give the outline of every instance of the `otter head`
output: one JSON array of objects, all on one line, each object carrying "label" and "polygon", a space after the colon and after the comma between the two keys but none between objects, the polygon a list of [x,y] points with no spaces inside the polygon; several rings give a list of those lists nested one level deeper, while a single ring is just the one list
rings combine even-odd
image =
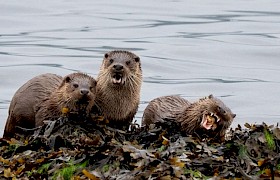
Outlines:
[{"label": "otter head", "polygon": [[207,97],[199,100],[198,104],[202,104],[202,107],[203,105],[205,109],[202,111],[201,120],[201,124],[200,122],[201,127],[202,127],[208,130],[209,129],[215,130],[217,128],[221,129],[224,128],[228,128],[231,124],[236,115],[237,114],[233,114],[229,108],[219,99],[214,97],[213,95],[210,95]]},{"label": "otter head", "polygon": [[220,100],[212,95],[208,95],[210,96],[203,98],[198,101],[193,103],[189,106],[188,106],[179,119],[180,119],[182,129],[188,133],[192,133],[197,129],[202,129],[211,130],[215,132],[217,132],[223,136],[225,132],[225,131],[231,124],[236,114],[233,114],[229,108]]},{"label": "otter head", "polygon": [[119,87],[134,87],[135,84],[139,85],[140,84],[142,80],[142,76],[140,58],[136,55],[128,51],[114,50],[116,51],[112,51],[105,54],[98,78],[98,79],[102,79],[101,81],[104,85],[109,86],[114,86],[114,88]]},{"label": "otter head", "polygon": [[67,109],[68,107],[70,111],[79,111],[82,106],[86,107],[87,110],[92,109],[90,108],[94,105],[94,101],[96,96],[96,80],[93,78],[85,74],[81,73],[73,73],[64,77],[64,78],[59,88],[59,89],[63,96],[64,105]]},{"label": "otter head", "polygon": [[138,56],[131,52],[127,51],[115,50],[116,51],[111,51],[105,54],[97,79],[97,91],[96,106],[99,112],[104,116],[111,121],[115,121],[114,120],[126,122],[128,125],[132,120],[137,111],[140,99],[140,93],[142,81],[142,73],[140,59]]}]

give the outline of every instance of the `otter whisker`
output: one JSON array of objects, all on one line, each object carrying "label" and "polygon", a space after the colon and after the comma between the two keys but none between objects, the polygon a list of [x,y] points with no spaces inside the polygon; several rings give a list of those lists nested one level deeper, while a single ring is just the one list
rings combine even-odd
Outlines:
[{"label": "otter whisker", "polygon": [[131,92],[130,90],[131,94],[134,94],[132,93],[136,91],[135,87],[136,83],[132,76],[129,76],[128,79],[129,86],[131,90]]},{"label": "otter whisker", "polygon": [[130,76],[129,77],[130,81],[132,81],[133,87],[137,87],[137,85],[141,83],[142,79],[141,81],[141,78],[138,77],[139,75],[138,76],[132,75]]}]

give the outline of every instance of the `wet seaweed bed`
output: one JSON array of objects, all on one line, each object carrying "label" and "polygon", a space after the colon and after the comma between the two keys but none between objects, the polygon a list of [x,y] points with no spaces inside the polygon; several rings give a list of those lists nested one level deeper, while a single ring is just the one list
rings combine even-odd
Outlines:
[{"label": "wet seaweed bed", "polygon": [[169,122],[156,124],[154,128],[141,128],[136,124],[132,126],[130,131],[125,132],[117,129],[111,128],[101,123],[97,125],[90,122],[76,122],[65,117],[55,121],[51,122],[35,131],[33,135],[19,140],[13,139],[10,140],[0,139],[0,179],[89,179],[93,180],[98,179],[216,179],[231,179],[235,178],[250,179],[280,179],[280,130],[278,126],[269,126],[265,124],[255,125],[245,125],[246,128],[237,127],[229,130],[225,142],[217,142],[216,140],[205,137],[195,137],[183,135],[179,132],[176,124]]}]

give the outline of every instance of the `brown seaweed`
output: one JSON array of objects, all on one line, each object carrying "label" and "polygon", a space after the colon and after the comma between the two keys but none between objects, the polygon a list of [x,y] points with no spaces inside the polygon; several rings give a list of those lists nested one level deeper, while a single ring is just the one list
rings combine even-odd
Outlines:
[{"label": "brown seaweed", "polygon": [[124,131],[112,128],[103,123],[102,118],[98,124],[94,121],[78,121],[69,119],[65,117],[62,117],[56,121],[49,122],[45,125],[37,129],[32,136],[18,138],[9,140],[0,139],[0,179],[67,179],[89,179],[93,180],[98,179],[207,179],[211,178],[222,179],[231,179],[235,178],[248,179],[280,179],[280,130],[278,126],[269,126],[265,124],[255,125],[245,124],[245,128],[238,127],[228,131],[225,142],[218,142],[212,139],[187,136],[180,133],[176,124],[170,122],[156,123],[153,128],[141,127],[134,123],[130,131]]}]

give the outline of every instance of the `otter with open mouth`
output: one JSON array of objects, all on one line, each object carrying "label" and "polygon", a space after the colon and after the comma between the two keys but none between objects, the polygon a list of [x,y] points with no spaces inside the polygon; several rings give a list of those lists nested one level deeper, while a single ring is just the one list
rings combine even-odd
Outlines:
[{"label": "otter with open mouth", "polygon": [[219,139],[223,141],[225,136],[226,131],[230,126],[236,114],[232,113],[230,109],[219,99],[212,95],[207,96],[209,97],[201,98],[197,102],[191,103],[185,99],[178,96],[165,96],[157,98],[151,101],[148,105],[144,111],[142,121],[142,126],[149,125],[156,122],[162,122],[168,120],[175,121],[179,126],[184,133],[189,134],[197,135],[201,137],[207,136],[208,137],[215,138]]},{"label": "otter with open mouth", "polygon": [[97,78],[96,105],[93,109],[91,113],[100,115],[109,122],[109,126],[121,129],[127,130],[129,127],[137,111],[140,100],[140,92],[142,81],[142,74],[140,58],[132,52],[120,50],[116,50],[105,53],[103,61]]}]

